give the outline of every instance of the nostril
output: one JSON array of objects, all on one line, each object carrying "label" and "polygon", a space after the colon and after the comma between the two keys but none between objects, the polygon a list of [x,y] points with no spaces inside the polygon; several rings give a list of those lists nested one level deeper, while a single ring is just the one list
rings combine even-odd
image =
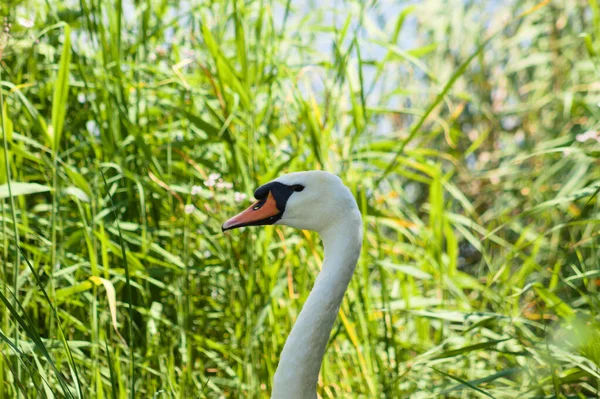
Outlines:
[{"label": "nostril", "polygon": [[264,199],[262,199],[253,205],[252,210],[256,211],[262,208],[262,207],[266,202],[266,198]]}]

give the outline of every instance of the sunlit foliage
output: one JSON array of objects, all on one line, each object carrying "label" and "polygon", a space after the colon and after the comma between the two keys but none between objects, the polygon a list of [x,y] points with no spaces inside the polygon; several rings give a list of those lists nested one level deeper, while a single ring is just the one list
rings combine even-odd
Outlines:
[{"label": "sunlit foliage", "polygon": [[324,398],[582,398],[600,395],[600,200],[600,12],[597,0],[270,1],[57,0],[10,0],[0,5],[0,79],[2,112],[0,162],[0,397],[195,398],[267,398],[282,347],[320,268],[322,251],[317,235],[276,226],[222,234],[221,222],[247,205],[256,186],[290,170],[323,169],[339,174],[353,190],[363,213],[366,234],[361,258],[334,329],[321,373],[318,393]]}]

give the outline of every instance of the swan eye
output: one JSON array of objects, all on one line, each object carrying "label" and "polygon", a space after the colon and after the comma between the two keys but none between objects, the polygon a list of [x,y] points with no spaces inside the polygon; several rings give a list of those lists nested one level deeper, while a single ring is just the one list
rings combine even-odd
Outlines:
[{"label": "swan eye", "polygon": [[291,187],[294,192],[298,192],[303,191],[305,187],[304,186],[299,184],[294,184],[296,185],[292,185]]}]

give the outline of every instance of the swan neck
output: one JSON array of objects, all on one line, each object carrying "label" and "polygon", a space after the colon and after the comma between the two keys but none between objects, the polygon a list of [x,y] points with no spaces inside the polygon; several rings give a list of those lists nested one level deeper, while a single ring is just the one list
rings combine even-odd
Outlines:
[{"label": "swan neck", "polygon": [[322,269],[284,346],[274,380],[272,399],[309,399],[316,398],[317,383],[322,361],[332,328],[359,257],[362,241],[362,224],[358,210],[350,218],[319,232],[324,246],[324,259]]}]

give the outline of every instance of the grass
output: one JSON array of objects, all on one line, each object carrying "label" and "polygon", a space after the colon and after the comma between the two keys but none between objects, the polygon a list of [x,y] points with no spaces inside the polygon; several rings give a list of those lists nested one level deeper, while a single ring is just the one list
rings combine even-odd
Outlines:
[{"label": "grass", "polygon": [[246,205],[255,187],[287,171],[323,169],[340,174],[355,194],[365,221],[363,252],[333,331],[318,386],[322,398],[596,398],[600,396],[600,200],[600,6],[596,1],[551,0],[382,2],[192,1],[175,8],[167,0],[61,2],[53,0],[12,0],[0,6],[5,28],[0,38],[0,95],[2,147],[0,154],[0,312],[0,397],[191,398],[268,398],[281,347],[312,286],[323,256],[317,235],[276,226],[222,234],[219,225]]}]

